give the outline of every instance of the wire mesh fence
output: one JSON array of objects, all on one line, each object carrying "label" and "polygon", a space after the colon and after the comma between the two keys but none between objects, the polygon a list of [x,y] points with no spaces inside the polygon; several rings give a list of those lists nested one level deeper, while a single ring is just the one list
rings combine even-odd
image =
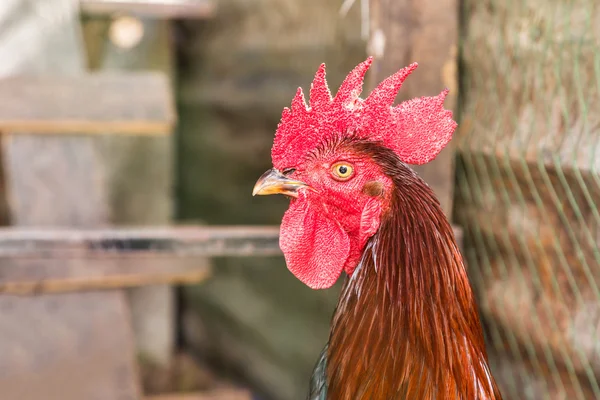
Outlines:
[{"label": "wire mesh fence", "polygon": [[586,399],[600,398],[600,139],[600,4],[594,0],[554,1],[483,1],[465,0],[463,4],[461,121],[457,175],[455,217],[465,230],[465,252],[487,330],[494,369],[508,399]]}]

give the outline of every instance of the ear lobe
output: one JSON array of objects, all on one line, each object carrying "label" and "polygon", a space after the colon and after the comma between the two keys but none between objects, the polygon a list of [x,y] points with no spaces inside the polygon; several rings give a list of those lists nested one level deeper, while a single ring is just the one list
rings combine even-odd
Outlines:
[{"label": "ear lobe", "polygon": [[378,230],[380,226],[382,207],[381,201],[377,198],[373,198],[368,201],[362,211],[361,215],[360,228],[358,238],[358,242],[352,252],[352,254],[347,261],[345,267],[346,272],[348,275],[352,275],[358,263],[367,242]]},{"label": "ear lobe", "polygon": [[369,200],[363,209],[361,216],[360,237],[360,241],[361,251],[364,246],[369,238],[375,234],[379,228],[380,224],[382,208],[381,202],[378,198],[374,198]]},{"label": "ear lobe", "polygon": [[331,287],[338,279],[349,255],[350,246],[349,237],[336,221],[326,217],[324,213],[319,211],[318,206],[310,204],[306,197],[301,197],[291,203],[282,220],[280,239],[280,246],[284,254],[288,269],[300,280],[312,289],[322,289]]}]

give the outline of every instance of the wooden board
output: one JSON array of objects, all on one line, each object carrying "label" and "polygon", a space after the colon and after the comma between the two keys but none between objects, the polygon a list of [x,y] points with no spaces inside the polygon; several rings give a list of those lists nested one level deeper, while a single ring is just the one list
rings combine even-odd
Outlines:
[{"label": "wooden board", "polygon": [[243,227],[205,228],[179,228],[116,230],[16,229],[0,230],[0,293],[21,294],[62,292],[81,290],[133,287],[165,283],[198,283],[210,275],[210,266],[205,258],[209,256],[253,256],[280,255],[277,227]]},{"label": "wooden board", "polygon": [[103,184],[105,180],[105,173],[97,167],[99,156],[92,138],[48,135],[43,136],[23,134],[25,135],[6,135],[2,137],[2,145],[11,223],[18,226],[75,226],[79,227],[105,225],[109,216],[106,200],[106,193]]},{"label": "wooden board", "polygon": [[135,400],[139,397],[135,388],[136,372],[131,361],[132,335],[127,319],[128,315],[127,305],[122,292],[46,295],[38,297],[17,297],[6,295],[0,295],[0,308],[2,315],[0,322],[0,389],[3,399],[36,400],[42,399],[53,400],[110,399]]},{"label": "wooden board", "polygon": [[[42,398],[68,400],[79,400],[83,398],[106,398],[137,399],[139,395],[136,379],[133,339],[126,300],[122,292],[106,292],[97,294],[47,295],[30,298],[18,298],[5,294],[0,296],[0,305],[10,303],[16,312],[3,315],[0,331],[0,370],[12,371],[0,377],[0,392],[5,393],[20,393],[15,398],[30,400]],[[22,135],[4,137],[3,148],[12,223],[19,226],[95,226],[106,224],[107,214],[103,177],[91,137]],[[0,274],[10,281],[31,270],[42,274],[58,265],[65,266],[44,257],[17,262],[2,262]],[[38,332],[34,348],[28,332]],[[83,341],[91,331],[98,331],[91,341]],[[98,263],[96,268],[110,268],[110,263]],[[53,307],[57,310],[48,318],[48,307]],[[23,292],[23,286],[12,289]],[[58,386],[57,381],[70,383]],[[99,323],[103,323],[104,331],[100,330]]]},{"label": "wooden board", "polygon": [[22,295],[49,293],[60,293],[78,291],[86,291],[104,289],[118,289],[163,284],[196,284],[210,277],[210,270],[205,260],[182,260],[147,258],[132,258],[123,260],[89,259],[82,258],[64,261],[41,259],[19,260],[12,260],[4,262],[0,279],[0,293]]},{"label": "wooden board", "polygon": [[[381,54],[375,58],[369,83],[371,87],[408,64],[418,61],[419,67],[404,83],[399,95],[400,101],[415,97],[438,95],[444,88],[449,88],[450,92],[444,106],[451,110],[455,109],[458,92],[457,80],[458,0],[371,0],[371,37],[385,37],[385,46]],[[438,156],[434,161],[414,168],[434,190],[441,203],[446,215],[451,216],[454,179],[454,142],[451,142]]]},{"label": "wooden board", "polygon": [[163,135],[169,132],[175,121],[175,115],[169,80],[164,74],[154,72],[144,73],[83,74],[72,76],[49,75],[45,76],[15,76],[0,80],[0,131],[14,133],[59,134],[94,134],[103,133],[154,134]]},{"label": "wooden board", "polygon": [[[140,398],[129,314],[123,292],[112,291],[100,293],[45,295],[24,298],[0,294],[0,393],[2,398],[25,400],[61,400],[102,399],[136,400]],[[2,154],[11,200],[9,204],[13,223],[22,226],[96,226],[106,223],[105,194],[99,189],[102,177],[88,138],[39,137],[19,128],[20,135],[4,143]],[[9,74],[40,74],[65,75],[83,72],[84,58],[80,48],[79,15],[77,2],[70,0],[30,0],[26,2],[3,2],[0,8],[3,17],[10,21],[0,34],[0,76],[4,78]],[[0,90],[0,114],[11,120],[20,120],[37,107],[46,105],[54,112],[61,109],[56,106],[89,107],[86,103],[65,103],[65,92],[45,92],[33,82],[43,83],[43,79],[30,79],[24,92],[17,86],[10,91]],[[100,98],[78,98],[97,105]],[[44,115],[53,121],[57,116],[47,111]],[[73,110],[64,110],[67,116]]]},{"label": "wooden board", "polygon": [[145,400],[252,400],[252,396],[250,392],[246,390],[236,389],[217,389],[209,392],[176,394],[168,394],[146,397]]},{"label": "wooden board", "polygon": [[74,22],[79,18],[79,11],[75,0],[55,0],[51,1],[43,0],[1,0],[0,5],[0,73],[0,78],[17,74],[39,74],[50,73],[67,74],[80,73],[84,65],[84,55],[77,50],[81,42],[81,38],[77,31],[78,27]]},{"label": "wooden board", "polygon": [[164,258],[189,257],[227,257],[268,256],[281,254],[278,243],[279,226],[195,226],[167,227],[127,228],[103,228],[99,229],[79,228],[0,228],[0,262],[10,258],[17,259],[41,258],[65,260],[83,257],[87,258],[112,257],[116,259],[152,257]]},{"label": "wooden board", "polygon": [[82,11],[91,14],[132,14],[160,19],[182,18],[197,19],[212,17],[215,13],[216,9],[216,5],[214,1],[208,0],[80,0]]}]

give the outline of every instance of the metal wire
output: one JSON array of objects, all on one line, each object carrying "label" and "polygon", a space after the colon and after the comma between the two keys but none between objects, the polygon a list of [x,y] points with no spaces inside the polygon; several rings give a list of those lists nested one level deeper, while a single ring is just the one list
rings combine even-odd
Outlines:
[{"label": "metal wire", "polygon": [[507,399],[581,399],[600,398],[600,293],[599,289],[600,267],[600,118],[597,112],[600,100],[600,5],[595,0],[553,1],[483,1],[466,0],[463,5],[464,28],[462,46],[464,66],[461,77],[463,84],[455,217],[465,229],[465,247],[472,280],[477,292],[490,343],[492,363]]}]

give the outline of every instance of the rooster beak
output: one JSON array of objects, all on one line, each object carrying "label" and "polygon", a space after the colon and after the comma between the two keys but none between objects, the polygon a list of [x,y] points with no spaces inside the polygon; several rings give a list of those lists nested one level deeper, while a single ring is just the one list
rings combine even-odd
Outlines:
[{"label": "rooster beak", "polygon": [[298,197],[298,190],[304,187],[308,187],[308,185],[301,181],[290,179],[288,178],[275,168],[274,168],[267,171],[259,178],[254,187],[252,192],[253,196],[258,195],[263,195],[282,194],[296,198]]}]

